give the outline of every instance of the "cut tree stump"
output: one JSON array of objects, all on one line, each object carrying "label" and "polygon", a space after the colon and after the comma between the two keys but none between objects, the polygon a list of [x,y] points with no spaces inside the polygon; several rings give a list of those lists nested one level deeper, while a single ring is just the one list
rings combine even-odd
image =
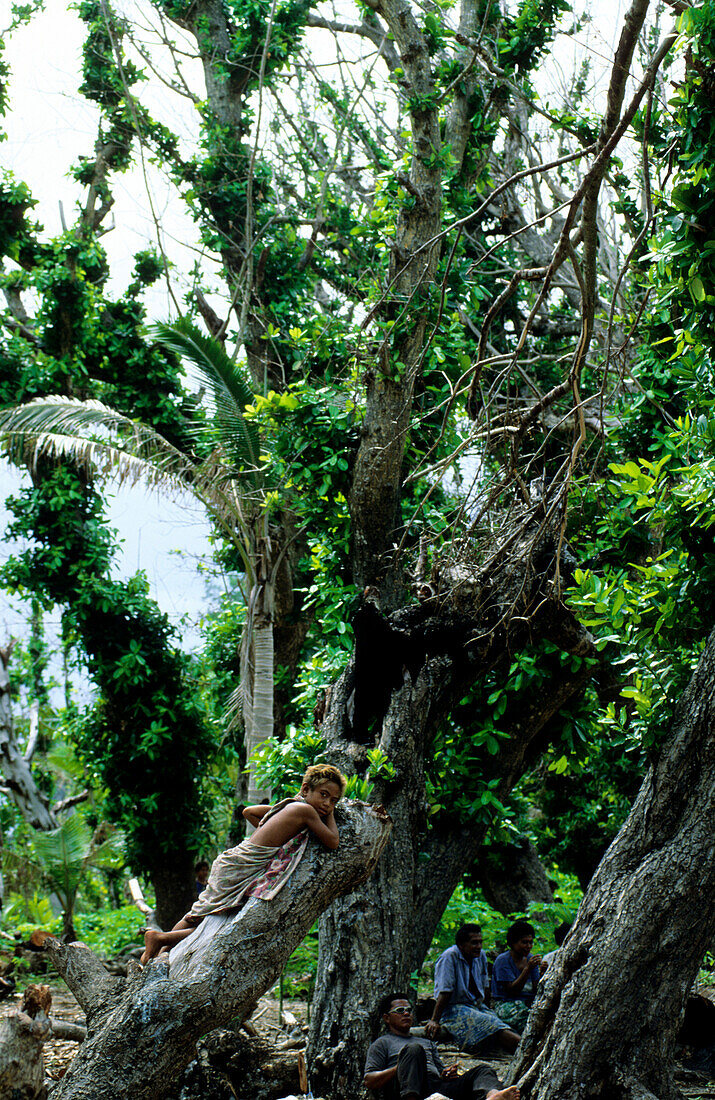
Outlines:
[{"label": "cut tree stump", "polygon": [[0,1100],[44,1100],[46,1095],[44,1059],[42,1053],[43,1045],[51,1035],[51,1026],[49,1015],[51,1004],[51,995],[48,986],[30,985],[25,992],[21,1008],[0,1020]]},{"label": "cut tree stump", "polygon": [[126,981],[109,975],[97,956],[84,945],[47,940],[49,955],[87,1015],[88,1037],[53,1095],[53,1100],[116,1100],[117,1095],[139,1100],[156,1100],[169,1095],[194,1053],[197,1040],[211,1030],[247,1017],[259,996],[274,983],[286,961],[324,909],[340,896],[350,892],[369,877],[389,837],[391,822],[384,810],[358,802],[343,802],[334,813],[340,833],[340,847],[330,852],[312,838],[298,867],[282,891],[272,900],[251,899],[240,911],[209,917],[169,955],[159,956],[143,969],[137,964],[129,969]]}]

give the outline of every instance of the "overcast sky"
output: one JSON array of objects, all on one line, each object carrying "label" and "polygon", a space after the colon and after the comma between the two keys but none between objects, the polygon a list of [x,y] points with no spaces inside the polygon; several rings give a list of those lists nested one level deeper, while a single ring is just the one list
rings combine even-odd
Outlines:
[{"label": "overcast sky", "polygon": [[[4,53],[11,70],[10,107],[3,125],[8,139],[0,145],[2,165],[28,184],[38,204],[32,213],[50,237],[62,232],[62,214],[69,225],[83,190],[67,175],[79,154],[91,154],[97,131],[97,111],[77,93],[84,25],[62,0],[46,0],[46,11],[15,33]],[[208,522],[191,498],[176,504],[140,488],[124,489],[109,499],[109,522],[118,529],[122,545],[114,573],[125,578],[139,569],[146,571],[154,597],[180,628],[180,640],[189,649],[199,642],[195,625],[206,607],[204,578],[197,571],[198,563],[209,560]],[[170,188],[160,175],[147,166],[147,179],[139,168],[112,181],[115,200],[112,231],[102,239],[109,255],[115,290],[129,282],[134,253],[156,239],[156,227],[145,193],[150,185],[155,215],[161,220],[171,254],[182,254],[186,272],[201,254],[195,226],[172,197]],[[9,636],[23,633],[26,612],[19,600],[4,599],[0,592],[0,645]],[[3,530],[8,517],[2,503],[21,484],[17,472],[3,463],[0,467],[0,522]],[[170,304],[161,286],[148,305],[155,318],[169,318]],[[9,1],[0,0],[0,30],[9,23]],[[7,543],[0,548],[0,561],[16,548]],[[59,625],[58,613],[47,618],[50,629]],[[191,137],[188,121],[184,132]]]}]

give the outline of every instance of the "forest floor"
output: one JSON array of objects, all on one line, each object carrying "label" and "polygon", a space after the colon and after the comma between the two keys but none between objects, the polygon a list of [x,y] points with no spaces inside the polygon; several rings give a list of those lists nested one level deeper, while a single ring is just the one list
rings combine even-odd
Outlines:
[{"label": "forest floor", "polygon": [[[296,1050],[303,1046],[307,1025],[308,1007],[304,1001],[285,999],[281,1007],[280,1001],[269,994],[260,999],[250,1021],[258,1036],[272,1047],[277,1061],[282,1057],[294,1059]],[[499,1051],[491,1051],[479,1057],[469,1056],[447,1043],[439,1043],[440,1054],[445,1064],[457,1063],[463,1072],[479,1062],[487,1062],[492,1065],[500,1078],[505,1078],[509,1067],[509,1056]],[[79,1047],[76,1042],[53,1038],[44,1045],[46,1076],[52,1081],[57,1081],[64,1075]],[[690,1100],[715,1100],[715,1078],[709,1079],[678,1064],[676,1068],[675,1080],[683,1095]],[[80,1006],[63,983],[51,980],[52,1002],[52,1017],[72,1023],[83,1024],[84,1018]],[[0,1005],[0,1016],[5,1016],[19,1007],[22,995],[16,992]],[[715,986],[710,992],[715,1000]]]}]

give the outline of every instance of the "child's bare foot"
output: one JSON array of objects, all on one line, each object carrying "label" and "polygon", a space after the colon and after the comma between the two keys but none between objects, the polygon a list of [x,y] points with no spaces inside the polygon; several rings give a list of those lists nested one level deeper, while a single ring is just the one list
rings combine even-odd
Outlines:
[{"label": "child's bare foot", "polygon": [[163,944],[163,933],[153,929],[147,929],[144,936],[145,942],[145,949],[140,959],[141,965],[144,965],[158,954],[162,948]]},{"label": "child's bare foot", "polygon": [[520,1089],[516,1086],[511,1086],[501,1090],[495,1090],[487,1093],[487,1100],[519,1100],[520,1096]]}]

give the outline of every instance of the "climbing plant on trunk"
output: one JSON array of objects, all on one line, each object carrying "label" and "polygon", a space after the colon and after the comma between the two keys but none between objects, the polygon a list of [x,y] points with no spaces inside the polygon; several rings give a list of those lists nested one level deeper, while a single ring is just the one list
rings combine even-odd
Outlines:
[{"label": "climbing plant on trunk", "polygon": [[[259,802],[265,794],[256,787],[251,757],[262,741],[273,735],[274,651],[273,635],[275,615],[276,576],[286,552],[279,540],[279,528],[271,522],[260,466],[259,437],[255,425],[243,414],[254,396],[218,341],[202,335],[188,320],[180,319],[173,325],[159,325],[154,332],[163,345],[189,362],[211,394],[215,409],[212,424],[194,432],[194,441],[199,443],[198,453],[182,449],[156,431],[95,402],[84,403],[61,398],[38,399],[25,407],[0,411],[0,427],[18,454],[24,449],[37,455],[91,462],[120,481],[142,477],[151,485],[183,490],[198,497],[224,539],[235,551],[245,579],[246,624],[241,645],[241,680],[238,692],[245,730],[246,753],[249,760],[248,798]],[[106,445],[96,431],[107,428],[119,433],[118,446]]]},{"label": "climbing plant on trunk", "polygon": [[[370,882],[324,917],[311,1059],[322,1088],[336,1099],[354,1090],[379,995],[409,979],[420,964],[441,909],[511,787],[546,748],[568,741],[570,717],[597,704],[604,637],[594,638],[569,609],[564,593],[580,574],[570,503],[575,497],[598,513],[589,489],[623,444],[611,435],[644,306],[644,286],[624,274],[653,226],[617,157],[631,127],[639,134],[646,177],[654,87],[674,36],[657,45],[644,35],[649,4],[635,0],[626,14],[604,102],[597,117],[578,80],[569,102],[553,107],[534,91],[535,70],[545,57],[567,5],[559,1],[508,8],[475,0],[426,12],[404,0],[372,0],[341,21],[299,3],[226,2],[156,4],[202,61],[206,87],[196,99],[203,147],[192,159],[146,116],[140,139],[160,157],[186,194],[206,246],[219,255],[228,290],[221,319],[194,285],[188,303],[218,341],[235,337],[256,394],[250,415],[261,434],[279,498],[274,507],[306,530],[300,585],[320,609],[339,598],[332,635],[310,632],[301,688],[316,703],[326,752],[388,808],[395,822],[393,839]],[[267,515],[253,533],[246,573],[257,630],[274,616],[269,581],[288,546],[287,523],[274,541]],[[355,638],[354,655],[344,651],[336,682],[316,690],[323,653],[337,635]],[[305,703],[297,703],[294,739],[276,749],[276,759],[317,751]],[[330,81],[301,42],[308,27],[337,52]],[[111,88],[128,113],[145,110],[116,71]],[[82,9],[95,38],[107,30],[97,6]],[[217,467],[214,505],[230,514]],[[291,625],[301,646],[307,629],[302,610]],[[206,471],[194,462],[183,469],[189,480]],[[620,314],[630,322],[623,334],[611,323]]]}]

